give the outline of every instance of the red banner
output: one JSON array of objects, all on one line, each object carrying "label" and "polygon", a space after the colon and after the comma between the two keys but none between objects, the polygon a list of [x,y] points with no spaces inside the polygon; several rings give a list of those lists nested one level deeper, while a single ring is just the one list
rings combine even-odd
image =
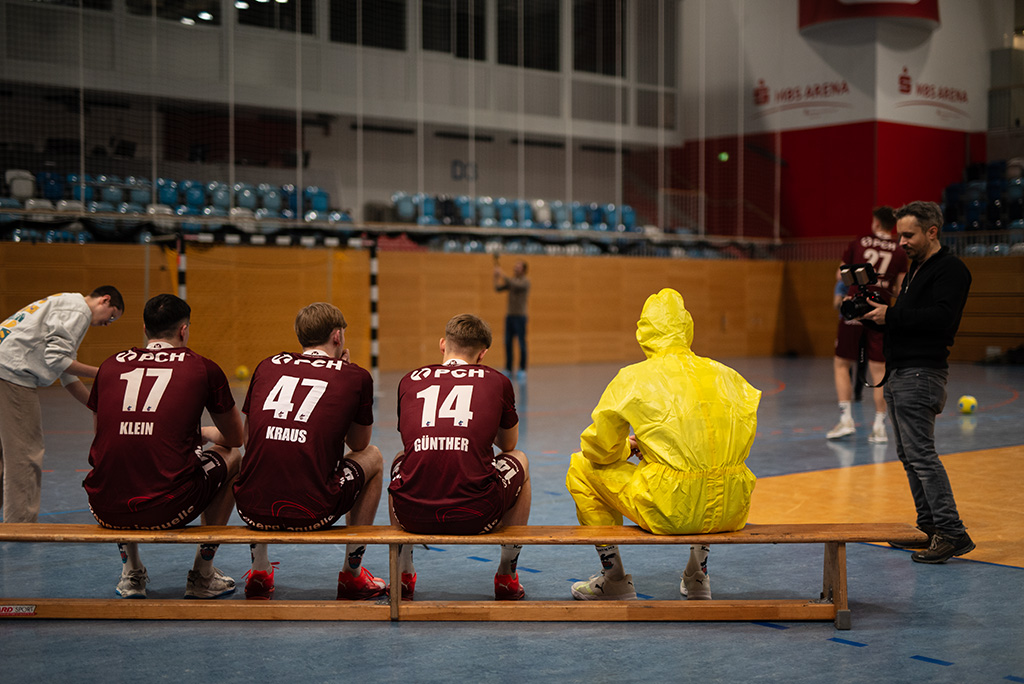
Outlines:
[{"label": "red banner", "polygon": [[853,0],[799,0],[799,26],[800,30],[821,24],[852,19],[877,18],[896,18],[920,21],[923,27],[930,29],[938,28],[939,22],[938,0],[905,0],[883,1]]}]

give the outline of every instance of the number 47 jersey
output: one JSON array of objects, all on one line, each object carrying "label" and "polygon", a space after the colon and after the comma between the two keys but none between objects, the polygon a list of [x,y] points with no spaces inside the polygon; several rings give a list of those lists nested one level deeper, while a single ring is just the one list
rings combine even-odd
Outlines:
[{"label": "number 47 jersey", "polygon": [[352,423],[373,425],[373,379],[366,370],[357,365],[323,355],[282,352],[262,361],[254,372],[243,407],[248,420],[249,431],[240,475],[235,486],[236,503],[247,515],[256,516],[320,519],[335,510],[339,484],[336,475],[345,453],[345,438]]}]

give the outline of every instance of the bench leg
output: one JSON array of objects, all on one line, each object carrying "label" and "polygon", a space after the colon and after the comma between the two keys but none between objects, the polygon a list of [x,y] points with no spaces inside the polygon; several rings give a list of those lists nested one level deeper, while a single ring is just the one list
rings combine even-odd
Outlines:
[{"label": "bench leg", "polygon": [[835,625],[837,629],[846,630],[851,629],[851,616],[848,604],[846,567],[846,544],[839,542],[825,542],[824,547],[823,580],[822,600],[831,601],[835,607]]},{"label": "bench leg", "polygon": [[393,621],[398,621],[400,617],[399,612],[401,601],[401,578],[399,570],[399,544],[389,544],[389,571],[390,593],[389,604],[390,602],[390,619]]}]

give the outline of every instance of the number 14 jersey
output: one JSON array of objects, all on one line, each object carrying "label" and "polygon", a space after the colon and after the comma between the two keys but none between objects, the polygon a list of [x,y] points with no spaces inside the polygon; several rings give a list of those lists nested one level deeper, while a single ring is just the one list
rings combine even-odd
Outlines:
[{"label": "number 14 jersey", "polygon": [[490,367],[471,364],[430,365],[407,374],[400,382],[398,402],[399,426],[405,454],[401,469],[388,488],[392,496],[413,509],[456,506],[461,502],[475,501],[490,494],[499,484],[495,467],[493,443],[499,429],[510,429],[518,424],[513,386],[508,378]]}]

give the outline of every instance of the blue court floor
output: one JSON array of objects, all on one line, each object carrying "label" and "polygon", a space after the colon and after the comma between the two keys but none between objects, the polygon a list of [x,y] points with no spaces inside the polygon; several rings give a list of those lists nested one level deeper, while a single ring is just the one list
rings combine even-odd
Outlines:
[{"label": "blue court floor", "polygon": [[[962,558],[937,567],[911,563],[909,553],[877,545],[853,544],[847,548],[852,631],[836,631],[831,622],[590,623],[465,623],[169,622],[0,620],[0,682],[145,682],[152,681],[261,682],[284,681],[517,682],[525,680],[571,682],[1024,682],[1024,550],[1002,564]],[[757,435],[748,464],[764,486],[754,492],[754,509],[777,510],[798,495],[805,474],[819,473],[827,484],[835,474],[896,460],[895,446],[866,442],[874,410],[868,396],[853,409],[861,428],[855,438],[829,444],[823,435],[838,420],[830,359],[723,359],[763,391]],[[959,503],[977,518],[964,521],[993,539],[1024,544],[1020,506],[1006,510],[990,504],[988,489],[1024,489],[1024,367],[957,365],[952,368],[947,409],[937,422],[937,446],[943,456],[996,449],[1001,471],[985,485],[952,482]],[[563,485],[567,462],[601,392],[618,365],[536,367],[518,388],[520,447],[530,456],[533,496],[532,524],[574,524],[574,506]],[[115,546],[0,543],[0,597],[112,597],[121,563]],[[715,598],[814,598],[821,579],[821,545],[712,547],[709,566]],[[41,520],[91,524],[83,487],[92,416],[59,388],[42,390],[47,443]],[[483,545],[416,549],[418,599],[491,597],[498,547]],[[271,546],[271,560],[278,561],[277,599],[332,599],[344,547]],[[523,549],[519,573],[531,600],[567,599],[570,583],[600,571],[593,548],[548,546]],[[687,549],[623,546],[624,563],[642,597],[676,598]],[[195,550],[178,544],[141,547],[151,580],[148,593],[155,598],[180,598]],[[380,381],[374,440],[389,461],[400,448],[395,416],[397,374],[385,374]],[[246,546],[222,546],[216,565],[240,582],[250,563]],[[870,486],[854,492],[836,490],[836,498],[862,500],[865,508],[889,505]],[[386,549],[370,547],[363,563],[378,576],[387,577]],[[956,414],[956,398],[972,393],[981,405],[972,417]],[[388,522],[383,499],[376,518],[379,525]],[[223,600],[244,600],[241,590]],[[980,553],[989,539],[976,537]]]}]

